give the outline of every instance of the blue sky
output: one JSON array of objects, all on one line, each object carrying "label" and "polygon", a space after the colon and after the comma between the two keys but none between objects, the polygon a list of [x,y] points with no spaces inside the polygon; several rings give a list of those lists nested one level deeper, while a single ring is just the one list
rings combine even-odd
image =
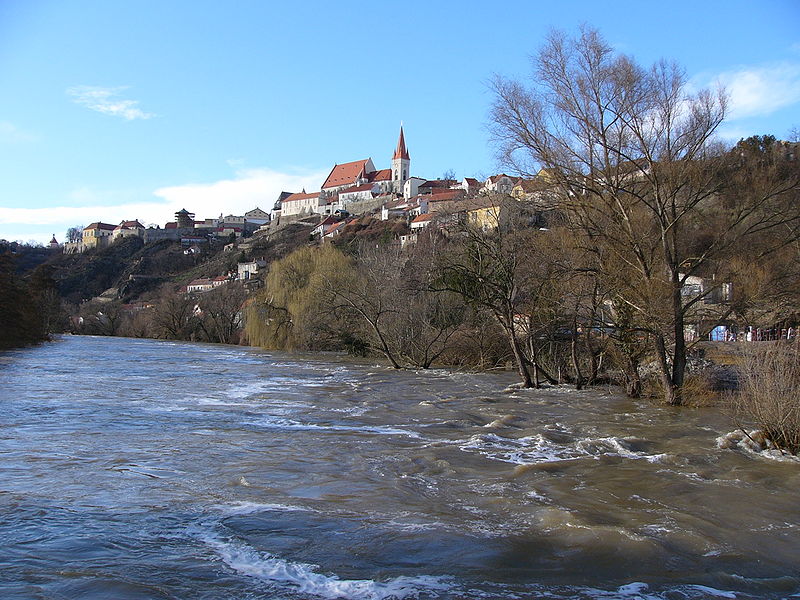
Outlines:
[{"label": "blue sky", "polygon": [[800,0],[632,2],[416,2],[360,2],[174,1],[0,0],[0,238],[47,242],[53,232],[61,242],[68,227],[99,220],[111,223],[134,218],[163,225],[183,205],[201,218],[271,207],[280,191],[317,190],[333,164],[371,157],[377,168],[387,168],[403,121],[414,175],[434,179],[450,168],[459,176],[486,176],[500,171],[485,126],[492,95],[486,84],[495,73],[520,78],[530,73],[529,59],[552,27],[574,32],[582,22],[598,28],[612,45],[646,65],[661,58],[676,59],[698,87],[722,80],[731,95],[731,117],[719,133],[730,139],[769,132],[783,139],[800,123]]}]

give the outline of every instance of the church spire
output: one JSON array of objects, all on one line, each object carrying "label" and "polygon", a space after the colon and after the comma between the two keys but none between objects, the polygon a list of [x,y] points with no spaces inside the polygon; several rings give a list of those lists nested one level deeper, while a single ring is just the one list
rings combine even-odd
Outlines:
[{"label": "church spire", "polygon": [[400,133],[396,149],[394,154],[393,159],[399,159],[410,160],[410,156],[406,148],[405,144],[403,128],[401,123]]}]

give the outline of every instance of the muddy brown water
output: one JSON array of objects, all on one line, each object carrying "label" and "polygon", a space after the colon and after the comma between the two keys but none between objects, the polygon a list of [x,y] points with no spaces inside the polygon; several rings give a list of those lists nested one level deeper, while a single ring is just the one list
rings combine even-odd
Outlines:
[{"label": "muddy brown water", "polygon": [[101,599],[502,598],[788,598],[800,594],[800,462],[719,448],[717,439],[733,428],[728,418],[713,409],[674,409],[627,399],[615,389],[508,391],[514,375],[440,371],[408,372],[334,356],[278,354],[247,348],[142,340],[66,336],[39,347],[0,354],[0,598]]}]

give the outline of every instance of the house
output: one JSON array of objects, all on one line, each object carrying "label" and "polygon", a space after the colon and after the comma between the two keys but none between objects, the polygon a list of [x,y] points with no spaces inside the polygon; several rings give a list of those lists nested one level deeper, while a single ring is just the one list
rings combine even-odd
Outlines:
[{"label": "house", "polygon": [[419,186],[427,181],[422,178],[413,176],[408,178],[404,184],[403,189],[403,197],[407,199],[415,196],[419,194]]},{"label": "house", "polygon": [[322,236],[323,241],[331,239],[341,234],[348,222],[347,220],[342,220],[332,225]]},{"label": "house", "polygon": [[355,186],[343,189],[338,192],[338,209],[346,209],[348,204],[359,201],[370,200],[380,193],[382,187],[377,183],[367,183],[359,186]]},{"label": "house", "polygon": [[260,226],[270,223],[271,218],[269,213],[257,207],[249,211],[245,212],[244,216],[247,222]]},{"label": "house", "polygon": [[112,238],[115,240],[128,237],[143,237],[145,229],[143,225],[137,220],[130,221],[123,221],[116,227],[114,229],[112,233]]},{"label": "house", "polygon": [[104,247],[108,245],[112,239],[113,233],[116,228],[115,225],[99,222],[95,222],[84,228],[82,234],[82,245],[83,249],[81,251],[93,248]]},{"label": "house", "polygon": [[471,226],[486,231],[490,231],[495,229],[500,225],[501,204],[489,198],[484,198],[480,200],[475,200],[469,203],[469,208],[466,209],[466,221]]},{"label": "house", "polygon": [[429,226],[435,216],[431,213],[427,213],[416,216],[412,221],[410,225],[412,232],[416,231]]},{"label": "house", "polygon": [[247,262],[238,263],[237,268],[237,275],[236,279],[240,281],[247,281],[256,276],[258,272],[266,266],[266,261],[262,259],[258,259]]},{"label": "house", "polygon": [[188,293],[201,293],[212,290],[214,286],[211,279],[207,278],[199,278],[192,281],[188,284],[186,289]]},{"label": "house", "polygon": [[301,193],[290,194],[281,201],[281,217],[294,216],[304,216],[320,212],[320,192],[310,193],[306,193],[304,189]]},{"label": "house", "polygon": [[483,185],[478,179],[465,177],[460,183],[460,187],[466,191],[468,195],[474,195],[480,192],[483,187]]},{"label": "house", "polygon": [[310,235],[323,237],[331,227],[341,220],[332,215],[327,215],[329,216],[324,217],[320,223],[312,230]]},{"label": "house", "polygon": [[454,180],[447,179],[445,180],[428,180],[418,186],[418,195],[428,195],[451,189],[453,185],[458,183]]},{"label": "house", "polygon": [[483,191],[489,193],[510,194],[513,188],[520,180],[520,178],[511,177],[505,174],[500,174],[491,176],[484,182]]}]

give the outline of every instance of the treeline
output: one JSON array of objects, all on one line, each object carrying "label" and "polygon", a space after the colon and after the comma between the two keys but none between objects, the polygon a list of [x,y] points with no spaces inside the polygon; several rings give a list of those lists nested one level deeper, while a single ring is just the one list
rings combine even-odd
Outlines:
[{"label": "treeline", "polygon": [[47,265],[39,265],[25,279],[17,273],[14,255],[6,244],[0,244],[0,350],[8,349],[37,343],[47,340],[51,333],[63,331],[66,321],[66,316],[62,309],[60,297],[50,269]]},{"label": "treeline", "polygon": [[242,283],[230,282],[218,288],[201,294],[187,294],[174,284],[164,284],[153,294],[148,294],[145,299],[125,304],[118,299],[96,299],[74,308],[70,331],[79,334],[179,340],[231,344],[242,343],[242,314],[246,293]]}]

